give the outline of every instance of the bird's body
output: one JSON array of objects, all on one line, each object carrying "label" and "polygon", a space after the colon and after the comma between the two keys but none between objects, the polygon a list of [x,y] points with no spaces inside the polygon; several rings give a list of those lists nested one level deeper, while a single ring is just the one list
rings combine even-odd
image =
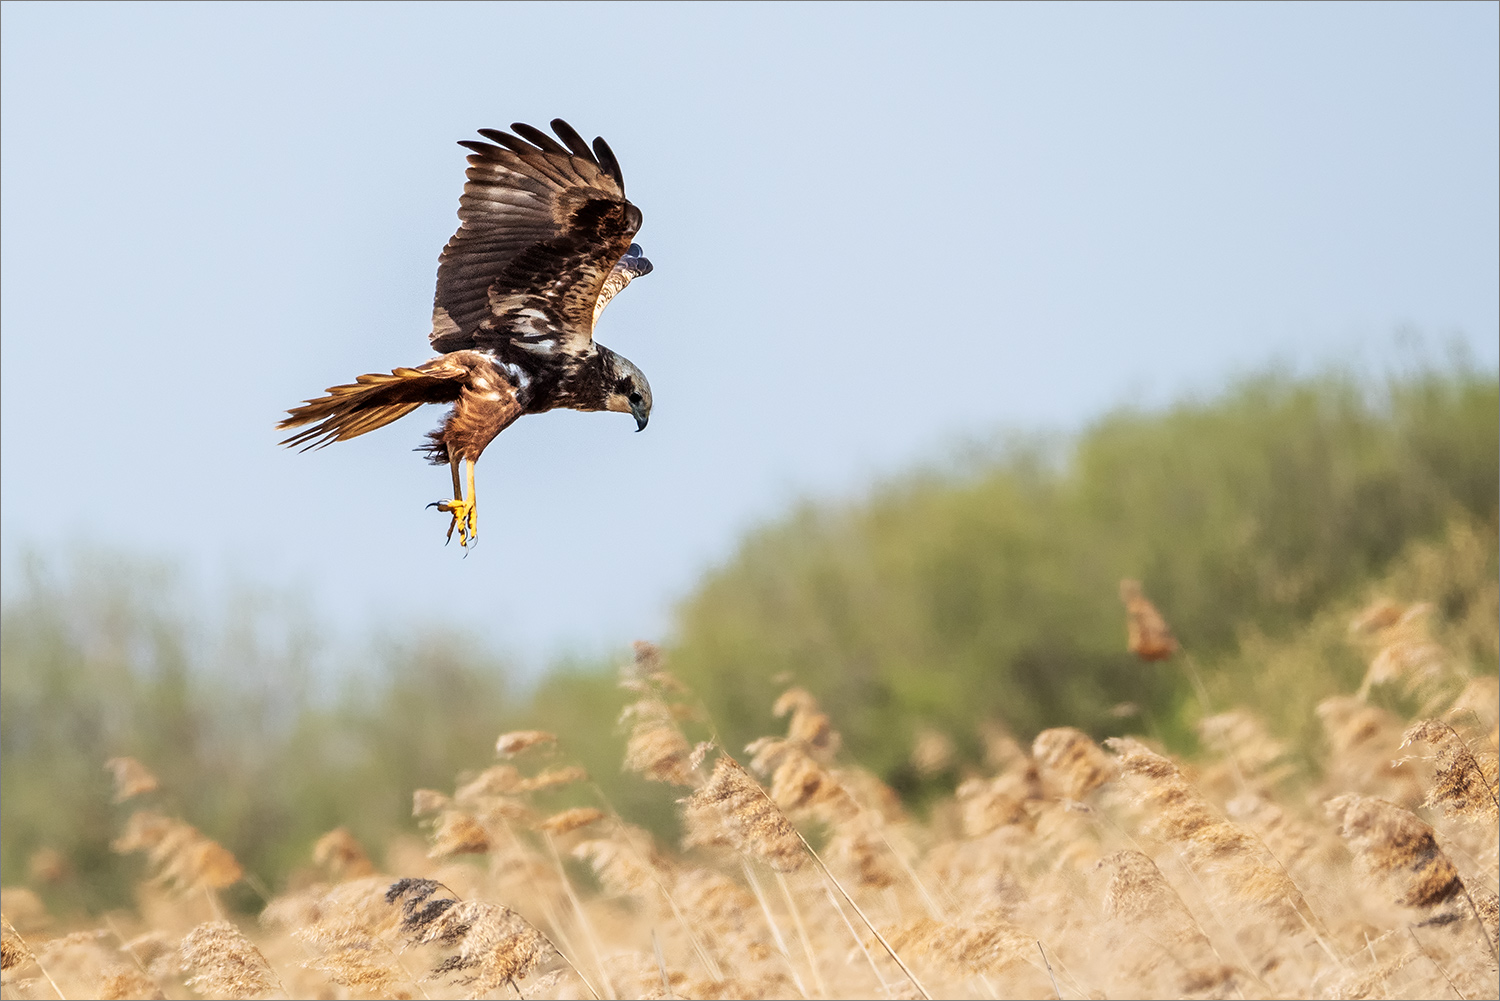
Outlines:
[{"label": "bird's body", "polygon": [[[473,466],[489,443],[520,416],[559,408],[630,413],[643,430],[651,410],[650,386],[636,365],[592,339],[594,325],[606,304],[633,279],[652,269],[632,239],[642,223],[640,211],[625,199],[622,174],[611,150],[600,138],[590,147],[565,121],[553,120],[559,141],[528,125],[511,126],[521,137],[487,129],[479,133],[498,144],[463,142],[472,152],[459,213],[461,225],[440,256],[430,344],[440,354],[417,367],[363,376],[293,410],[279,427],[304,427],[283,443],[311,448],[360,435],[404,416],[425,403],[452,403],[453,407],[424,447],[433,462],[452,466],[455,498],[437,505],[451,514],[464,546],[475,536]],[[468,492],[461,490],[459,463],[468,464]]]}]

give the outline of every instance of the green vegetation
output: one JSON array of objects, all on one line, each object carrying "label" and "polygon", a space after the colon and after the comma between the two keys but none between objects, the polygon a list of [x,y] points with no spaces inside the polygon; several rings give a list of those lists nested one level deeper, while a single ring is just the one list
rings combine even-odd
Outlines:
[{"label": "green vegetation", "polygon": [[[1356,687],[1365,662],[1346,637],[1348,616],[1379,587],[1396,599],[1437,601],[1439,624],[1476,671],[1493,671],[1500,394],[1494,374],[1458,368],[1405,375],[1377,389],[1350,377],[1265,375],[1166,411],[1110,414],[1064,447],[1017,446],[949,473],[929,473],[881,486],[855,505],[809,505],[755,534],[684,603],[668,654],[732,750],[773,728],[767,712],[787,675],[812,692],[837,721],[849,753],[906,792],[919,784],[907,763],[916,732],[931,727],[959,741],[960,761],[979,757],[979,725],[1000,722],[1026,742],[1040,728],[1072,724],[1095,734],[1140,731],[1181,747],[1199,710],[1180,664],[1143,665],[1126,654],[1118,580],[1140,578],[1217,698],[1254,705],[1284,738],[1316,740],[1312,707],[1322,695]],[[247,594],[230,599],[218,619],[185,604],[166,569],[98,558],[67,565],[32,561],[6,595],[0,632],[0,796],[5,801],[0,874],[6,884],[33,882],[55,906],[97,909],[125,900],[133,873],[107,846],[121,826],[102,761],[122,754],[139,758],[162,778],[164,807],[220,841],[268,884],[304,865],[313,839],[343,823],[368,845],[386,844],[392,831],[412,830],[410,790],[451,787],[453,774],[487,758],[500,731],[536,726],[567,734],[568,755],[588,768],[623,815],[652,825],[670,823],[670,804],[618,768],[625,740],[614,725],[622,700],[608,665],[570,669],[519,691],[498,659],[454,637],[408,635],[330,657],[294,602]],[[39,849],[59,851],[72,872],[28,873]],[[359,669],[327,670],[359,656]]]},{"label": "green vegetation", "polygon": [[1488,375],[1461,370],[1419,372],[1376,390],[1340,373],[1302,380],[1275,374],[1247,380],[1216,399],[1183,403],[1164,413],[1117,412],[1090,428],[1062,454],[1018,447],[960,477],[926,476],[890,485],[846,508],[810,507],[750,538],[730,564],[710,576],[682,609],[673,669],[704,697],[730,745],[761,732],[763,720],[742,720],[734,707],[765,705],[775,696],[774,677],[786,671],[832,708],[853,755],[902,786],[904,758],[919,727],[969,734],[985,718],[1001,721],[1026,739],[1042,728],[1067,722],[1098,735],[1121,728],[1110,708],[1131,702],[1144,713],[1138,724],[1177,745],[1188,737],[1180,709],[1192,696],[1179,668],[1139,664],[1126,653],[1118,581],[1137,577],[1197,662],[1207,667],[1234,654],[1243,631],[1281,637],[1333,603],[1357,598],[1411,542],[1441,537],[1450,520],[1495,527],[1500,445],[1496,382]]}]

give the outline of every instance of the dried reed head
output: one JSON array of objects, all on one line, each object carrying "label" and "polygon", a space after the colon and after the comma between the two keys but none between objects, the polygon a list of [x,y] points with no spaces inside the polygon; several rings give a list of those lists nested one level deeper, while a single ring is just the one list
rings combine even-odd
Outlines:
[{"label": "dried reed head", "polygon": [[541,822],[538,827],[554,835],[563,835],[595,823],[604,818],[605,814],[596,808],[581,807],[568,809],[552,815]]},{"label": "dried reed head", "polygon": [[103,1001],[121,1001],[144,998],[161,999],[164,995],[159,984],[138,968],[121,964],[103,971],[99,979],[94,996]]},{"label": "dried reed head", "polygon": [[284,929],[306,942],[323,943],[347,939],[351,934],[377,939],[396,928],[397,920],[385,898],[390,882],[388,877],[373,875],[332,886],[316,885],[299,892],[278,896],[268,903],[259,919],[267,927]]},{"label": "dried reed head", "polygon": [[588,863],[607,892],[619,896],[643,895],[664,873],[655,864],[655,850],[647,846],[649,835],[639,831],[631,831],[622,836],[635,841],[638,845],[623,845],[615,838],[589,840],[580,843],[571,850],[572,856]]},{"label": "dried reed head", "polygon": [[628,739],[622,768],[654,781],[690,787],[697,783],[691,761],[692,747],[667,712],[638,714]]},{"label": "dried reed head", "polygon": [[338,827],[324,834],[314,845],[313,854],[315,863],[326,868],[335,880],[357,879],[374,874],[375,868],[361,844],[346,827]]},{"label": "dried reed head", "polygon": [[[423,993],[398,954],[405,942],[399,932],[400,914],[386,899],[390,877],[374,876],[330,886],[314,886],[273,899],[261,914],[261,923],[268,928],[284,932],[299,943],[303,967],[319,971],[344,990],[339,996],[377,998],[408,998]],[[290,986],[326,991],[324,984]]]},{"label": "dried reed head", "polygon": [[830,761],[841,745],[841,736],[833,727],[829,716],[822,711],[815,697],[801,687],[792,687],[783,692],[773,705],[773,716],[779,718],[790,714],[787,739],[800,744],[808,755],[823,763]]},{"label": "dried reed head", "polygon": [[1407,607],[1395,622],[1378,630],[1379,649],[1370,663],[1359,691],[1359,698],[1366,698],[1375,686],[1395,683],[1407,694],[1417,694],[1435,683],[1444,682],[1453,672],[1447,652],[1431,636],[1431,617],[1435,609],[1430,603],[1422,602]]},{"label": "dried reed head", "polygon": [[1118,756],[1122,771],[1136,780],[1141,792],[1141,802],[1147,807],[1148,825],[1168,841],[1183,842],[1210,856],[1220,856],[1247,851],[1252,845],[1252,839],[1244,832],[1220,819],[1209,804],[1200,796],[1173,761],[1132,738],[1111,738],[1105,742]]},{"label": "dried reed head", "polygon": [[1127,978],[1139,985],[1156,984],[1145,996],[1168,992],[1192,994],[1220,989],[1233,975],[1233,970],[1219,961],[1210,941],[1176,891],[1149,857],[1135,850],[1122,850],[1102,858],[1096,867],[1109,875],[1102,899],[1104,913],[1136,948],[1111,948],[1111,956],[1125,961]]},{"label": "dried reed head", "polygon": [[993,779],[972,778],[961,783],[955,792],[963,836],[971,838],[981,837],[998,829],[1015,825],[1030,827],[1035,823],[1028,805],[1037,797],[1028,796],[1026,784],[1009,772]]},{"label": "dried reed head", "polygon": [[1177,893],[1166,880],[1155,863],[1149,856],[1134,850],[1121,850],[1104,857],[1096,866],[1109,875],[1102,902],[1106,917],[1130,923],[1143,923],[1159,920],[1167,915],[1180,920],[1184,928],[1200,931]]},{"label": "dried reed head", "polygon": [[901,873],[891,851],[867,814],[852,822],[840,825],[824,850],[824,857],[828,863],[851,875],[859,885],[882,890],[897,885]]},{"label": "dried reed head", "polygon": [[946,922],[924,917],[907,921],[890,930],[886,938],[897,952],[928,956],[960,975],[995,973],[1015,964],[1028,962],[1036,952],[1035,937],[1017,926],[997,911],[981,911],[960,922]]},{"label": "dried reed head", "polygon": [[121,835],[110,846],[117,853],[145,852],[156,873],[155,877],[158,882],[184,892],[202,889],[222,889],[239,881],[245,874],[231,853],[184,822],[149,811],[141,810],[132,815]]},{"label": "dried reed head", "polygon": [[[528,791],[527,780],[512,765],[500,764],[486,769],[463,784],[455,791],[454,802],[482,826],[502,826],[509,821],[529,825],[534,819],[530,807],[516,795]],[[443,813],[444,818],[457,811],[450,811]],[[440,829],[446,822],[445,818],[439,822]]]},{"label": "dried reed head", "polygon": [[1125,579],[1120,582],[1120,597],[1125,606],[1127,617],[1127,649],[1145,662],[1167,660],[1177,652],[1178,645],[1162,615],[1144,595],[1139,581]]},{"label": "dried reed head", "polygon": [[808,859],[800,837],[781,811],[748,772],[728,755],[720,754],[710,780],[684,801],[685,846],[728,843],[745,855],[759,859],[778,871],[789,872],[799,870]]},{"label": "dried reed head", "polygon": [[386,895],[388,902],[402,904],[402,929],[414,944],[433,944],[456,950],[434,968],[433,974],[447,976],[470,989],[469,997],[481,997],[508,987],[520,993],[518,983],[556,952],[544,936],[520,915],[504,906],[475,901],[464,901],[438,895],[445,888],[430,879],[403,879],[391,885]]},{"label": "dried reed head", "polygon": [[186,983],[204,994],[218,998],[246,999],[262,997],[280,988],[279,980],[258,948],[231,923],[226,921],[212,921],[197,926],[181,942],[181,954],[184,967],[196,973]]},{"label": "dried reed head", "polygon": [[1454,728],[1441,720],[1429,719],[1406,730],[1401,747],[1405,748],[1415,742],[1426,742],[1436,750],[1434,779],[1424,804],[1439,809],[1445,814],[1490,823],[1500,819],[1500,794],[1497,790],[1497,760],[1494,753],[1483,749],[1475,753]]},{"label": "dried reed head", "polygon": [[859,812],[859,806],[843,787],[834,774],[806,752],[803,742],[766,736],[748,745],[745,751],[751,755],[751,769],[762,774],[770,774],[772,781],[770,796],[781,809],[790,813],[805,813],[832,822],[853,817]]},{"label": "dried reed head", "polygon": [[556,735],[545,731],[535,730],[523,730],[505,733],[498,738],[496,746],[497,754],[504,757],[512,757],[531,748],[543,745],[555,745],[557,741]]},{"label": "dried reed head", "polygon": [[1034,740],[1032,751],[1043,785],[1060,798],[1079,800],[1115,776],[1116,768],[1107,755],[1084,733],[1070,726],[1043,730]]},{"label": "dried reed head", "polygon": [[459,854],[482,854],[490,851],[492,844],[488,831],[472,815],[460,810],[447,810],[441,814],[433,834],[433,843],[428,855],[430,859]]},{"label": "dried reed head", "polygon": [[735,935],[744,931],[747,917],[757,911],[756,899],[732,879],[710,869],[700,867],[682,871],[673,888],[673,896],[686,913],[691,914],[695,922],[705,925],[721,936]]},{"label": "dried reed head", "polygon": [[486,769],[459,787],[455,793],[455,800],[462,805],[470,806],[492,798],[519,791],[523,780],[519,771],[511,765],[501,764]]},{"label": "dried reed head", "polygon": [[1346,794],[1331,799],[1326,805],[1327,813],[1340,825],[1340,833],[1359,853],[1371,870],[1387,876],[1398,889],[1397,902],[1406,906],[1426,908],[1447,902],[1462,891],[1463,886],[1456,869],[1438,845],[1432,828],[1410,812],[1386,801],[1353,794]]},{"label": "dried reed head", "polygon": [[590,777],[584,768],[574,765],[546,769],[536,775],[522,779],[518,789],[522,792],[533,792],[556,788],[574,783],[587,782]]},{"label": "dried reed head", "polygon": [[23,938],[15,931],[7,920],[0,928],[0,970],[10,971],[31,961],[33,957]]},{"label": "dried reed head", "polygon": [[1241,903],[1253,905],[1285,931],[1300,930],[1309,911],[1301,893],[1283,869],[1253,834],[1222,817],[1204,798],[1173,761],[1132,738],[1112,738],[1105,743],[1119,756],[1121,768],[1138,790],[1146,828],[1177,848],[1203,872],[1213,877],[1217,887]]},{"label": "dried reed head", "polygon": [[133,757],[116,757],[106,761],[104,767],[112,773],[115,788],[113,802],[120,803],[135,796],[159,789],[159,781],[146,767]]}]

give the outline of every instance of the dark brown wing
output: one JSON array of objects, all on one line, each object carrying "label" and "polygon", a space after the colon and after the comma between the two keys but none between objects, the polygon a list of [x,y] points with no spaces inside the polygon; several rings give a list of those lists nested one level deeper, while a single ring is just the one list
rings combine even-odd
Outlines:
[{"label": "dark brown wing", "polygon": [[641,213],[625,199],[622,174],[611,150],[600,138],[591,147],[562,119],[551,122],[560,141],[521,123],[511,127],[524,138],[490,129],[479,133],[499,145],[462,141],[472,152],[459,212],[461,225],[440,256],[431,343],[440,352],[520,342],[538,350],[580,353],[588,348],[596,306],[605,280],[641,225]]}]

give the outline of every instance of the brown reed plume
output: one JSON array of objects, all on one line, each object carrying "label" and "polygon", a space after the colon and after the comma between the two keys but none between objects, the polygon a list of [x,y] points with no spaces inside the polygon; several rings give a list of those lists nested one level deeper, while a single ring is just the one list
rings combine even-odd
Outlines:
[{"label": "brown reed plume", "polygon": [[1220,959],[1208,937],[1152,859],[1140,851],[1129,849],[1114,852],[1100,860],[1096,867],[1109,876],[1102,900],[1102,910],[1133,942],[1140,954],[1131,956],[1132,948],[1121,949],[1121,959],[1131,962],[1130,979],[1138,983],[1156,983],[1162,992],[1196,993],[1217,990],[1231,984],[1236,973]]},{"label": "brown reed plume", "polygon": [[231,886],[244,877],[244,871],[229,851],[185,822],[146,810],[139,810],[130,817],[122,833],[110,846],[115,852],[123,854],[139,852],[145,853],[159,883],[184,893],[203,889],[216,890]]},{"label": "brown reed plume", "polygon": [[1326,805],[1327,813],[1339,826],[1340,833],[1358,852],[1372,871],[1390,878],[1397,891],[1397,903],[1414,908],[1432,908],[1451,901],[1465,890],[1457,870],[1438,844],[1432,828],[1412,813],[1386,801],[1354,794],[1346,794],[1330,799]]},{"label": "brown reed plume", "polygon": [[631,724],[622,768],[654,781],[688,787],[698,785],[692,746],[679,728],[679,720],[694,715],[694,709],[674,698],[686,690],[683,685],[661,667],[661,654],[655,645],[639,640],[634,646],[635,660],[622,671],[620,686],[637,694],[638,698],[622,711],[619,722]]},{"label": "brown reed plume", "polygon": [[780,872],[796,872],[809,861],[800,836],[769,796],[739,763],[727,755],[720,754],[710,779],[682,803],[686,831],[684,846],[727,844],[749,857],[756,858]]},{"label": "brown reed plume", "polygon": [[1494,751],[1480,750],[1477,754],[1451,725],[1439,719],[1427,719],[1409,728],[1403,736],[1401,747],[1405,748],[1416,742],[1425,742],[1435,749],[1435,776],[1423,805],[1441,810],[1446,815],[1462,817],[1479,822],[1493,823],[1500,819],[1500,797],[1497,793],[1497,758]]},{"label": "brown reed plume", "polygon": [[1120,582],[1120,597],[1125,606],[1127,615],[1127,646],[1129,651],[1144,661],[1159,661],[1171,658],[1178,650],[1178,644],[1164,618],[1156,608],[1144,595],[1140,582],[1132,579],[1125,579]]},{"label": "brown reed plume", "polygon": [[434,880],[405,878],[392,883],[386,892],[386,902],[401,904],[401,928],[413,944],[435,944],[452,952],[433,968],[431,976],[448,978],[455,984],[469,989],[467,997],[479,998],[508,986],[520,996],[519,983],[551,957],[563,958],[545,936],[521,916],[506,906],[439,895],[452,892]]},{"label": "brown reed plume", "polygon": [[1080,800],[1118,774],[1118,767],[1087,735],[1070,726],[1041,731],[1033,741],[1032,754],[1043,786],[1061,799]]},{"label": "brown reed plume", "polygon": [[363,878],[374,873],[375,868],[363,846],[346,827],[338,827],[321,836],[314,845],[313,856],[315,863],[327,869],[335,881]]},{"label": "brown reed plume", "polygon": [[313,954],[302,965],[325,974],[329,980],[359,997],[410,997],[417,979],[405,968],[397,951],[399,915],[384,898],[390,883],[389,877],[371,875],[330,887],[318,885],[273,899],[261,914],[262,926],[282,930],[301,943]]},{"label": "brown reed plume", "polygon": [[1183,853],[1184,858],[1229,897],[1258,911],[1257,920],[1242,923],[1240,933],[1257,939],[1256,949],[1269,949],[1274,945],[1265,939],[1267,919],[1284,934],[1311,928],[1311,911],[1301,893],[1277,860],[1252,833],[1227,820],[1208,802],[1172,760],[1132,738],[1110,738],[1105,744],[1117,754],[1122,771],[1137,788],[1147,830]]},{"label": "brown reed plume", "polygon": [[260,950],[232,923],[220,920],[200,924],[182,940],[181,954],[184,967],[195,972],[186,984],[211,997],[237,999],[261,998],[277,990],[285,995],[285,989]]},{"label": "brown reed plume", "polygon": [[[1478,617],[1458,632],[1447,596],[1416,616],[1408,603],[1366,611],[1372,660],[1393,649],[1395,629],[1425,628],[1433,648],[1391,652],[1366,693],[1386,709],[1351,693],[1323,701],[1326,748],[1288,748],[1262,719],[1266,706],[1227,706],[1197,723],[1203,756],[1179,759],[1141,738],[1113,738],[1102,748],[1081,730],[1056,726],[1023,745],[997,723],[983,728],[984,767],[952,756],[968,740],[912,719],[914,771],[959,781],[956,795],[930,798],[909,813],[891,787],[847,759],[834,721],[808,689],[788,687],[772,706],[787,730],[751,743],[743,765],[708,741],[714,722],[647,643],[624,671],[627,767],[684,791],[654,787],[660,807],[678,796],[690,851],[678,852],[626,820],[582,768],[561,758],[569,733],[512,729],[495,742],[498,758],[460,775],[451,790],[416,789],[412,807],[431,840],[396,836],[382,853],[408,880],[382,876],[348,828],[328,831],[254,925],[202,921],[205,899],[224,912],[250,897],[209,892],[236,872],[185,822],[143,810],[127,822],[116,847],[145,854],[150,868],[135,911],[115,910],[97,919],[46,912],[88,870],[52,849],[29,873],[37,889],[3,888],[0,998],[65,997],[621,997],[1306,997],[1352,998],[1492,997],[1499,904],[1495,769],[1500,695]],[[110,762],[120,799],[149,794],[137,763]],[[1467,662],[1446,654],[1437,674],[1420,666],[1441,638],[1485,668],[1466,680]],[[1396,715],[1443,696],[1425,723]],[[1486,932],[1482,949],[1468,919]],[[1409,692],[1404,677],[1428,679]]]},{"label": "brown reed plume", "polygon": [[512,757],[532,748],[540,746],[555,745],[557,741],[557,736],[549,732],[537,730],[524,730],[505,733],[497,739],[496,752],[503,757]]}]

